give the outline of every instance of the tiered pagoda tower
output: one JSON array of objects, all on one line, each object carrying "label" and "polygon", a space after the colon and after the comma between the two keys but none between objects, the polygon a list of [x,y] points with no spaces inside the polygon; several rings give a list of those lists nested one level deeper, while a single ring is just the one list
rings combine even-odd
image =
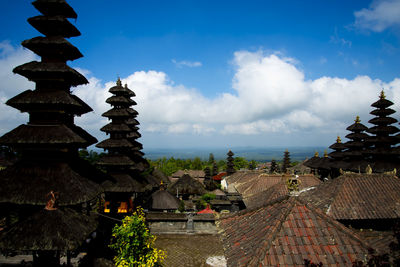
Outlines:
[{"label": "tiered pagoda tower", "polygon": [[234,160],[233,156],[234,154],[230,149],[229,152],[227,154],[228,158],[227,156],[227,176],[229,176],[235,173],[234,164]]},{"label": "tiered pagoda tower", "polygon": [[97,144],[96,147],[103,148],[109,152],[105,155],[96,163],[100,166],[106,169],[108,173],[116,180],[112,182],[108,182],[105,186],[105,196],[106,206],[104,211],[111,214],[126,213],[132,210],[133,206],[133,193],[144,192],[144,186],[132,176],[132,169],[135,169],[136,164],[132,157],[135,153],[140,152],[138,142],[134,141],[132,127],[125,122],[135,120],[131,115],[136,116],[137,112],[130,108],[135,102],[130,97],[135,95],[127,86],[123,87],[119,77],[116,86],[110,87],[109,92],[114,94],[105,101],[113,107],[102,115],[110,119],[110,123],[101,128],[101,131],[105,132],[111,136],[107,139]]},{"label": "tiered pagoda tower", "polygon": [[290,155],[288,149],[286,149],[284,153],[284,155],[282,167],[282,172],[285,173],[286,173],[288,168],[290,168]]},{"label": "tiered pagoda tower", "polygon": [[86,147],[98,141],[81,128],[74,124],[74,118],[93,110],[88,105],[71,93],[71,87],[89,83],[86,78],[65,63],[69,60],[74,60],[83,56],[78,49],[64,38],[79,36],[80,32],[69,22],[67,18],[77,18],[75,11],[63,0],[36,0],[31,4],[44,15],[28,18],[28,22],[44,36],[38,37],[23,41],[22,45],[41,57],[41,62],[33,61],[14,68],[14,72],[36,83],[35,89],[24,91],[5,103],[23,112],[29,113],[29,121],[0,137],[0,144],[11,147],[21,155],[19,161],[0,173],[0,203],[8,218],[17,218],[18,223],[12,224],[13,220],[8,220],[8,224],[0,236],[0,249],[7,251],[18,251],[33,252],[35,266],[59,266],[59,254],[77,250],[90,233],[96,229],[96,220],[89,215],[90,203],[101,191],[100,185],[90,180],[96,180],[98,172],[78,159],[78,149]]},{"label": "tiered pagoda tower", "polygon": [[376,125],[366,131],[373,135],[367,139],[372,147],[367,151],[367,155],[371,156],[372,168],[373,172],[380,172],[391,171],[395,168],[399,169],[400,163],[398,156],[393,152],[393,146],[399,143],[399,139],[394,135],[399,133],[400,131],[397,127],[392,125],[398,121],[390,116],[396,112],[389,107],[393,105],[393,102],[387,100],[383,90],[381,90],[380,99],[372,104],[371,106],[376,108],[369,113],[377,117],[369,120],[369,123]]},{"label": "tiered pagoda tower", "polygon": [[[143,145],[136,140],[142,136],[139,132],[139,127],[140,123],[137,119],[138,113],[136,110],[131,107],[130,116],[125,123],[129,126],[131,130],[127,136],[127,140],[131,142],[134,146],[130,149],[129,154],[130,158],[135,162],[135,166],[132,168],[140,172],[145,171],[149,166],[147,161],[143,158],[144,154],[141,150],[143,149]],[[132,107],[133,106],[138,104],[134,100],[130,99]],[[132,94],[130,97],[136,97],[135,93],[131,90]],[[125,88],[128,89],[127,84],[125,84]]]},{"label": "tiered pagoda tower", "polygon": [[334,178],[339,176],[340,174],[339,170],[341,169],[345,169],[346,168],[346,164],[343,160],[345,153],[343,152],[346,148],[345,144],[343,143],[342,142],[340,136],[338,136],[335,143],[328,147],[333,150],[332,152],[327,155],[332,159],[330,164],[331,166],[331,178]]},{"label": "tiered pagoda tower", "polygon": [[363,132],[369,129],[361,123],[359,116],[357,116],[354,124],[353,124],[346,128],[347,130],[352,132],[345,137],[351,140],[347,142],[343,145],[348,149],[344,153],[344,160],[347,164],[347,166],[343,166],[343,170],[346,170],[356,172],[364,172],[369,163],[364,156],[365,150],[367,147],[366,139],[367,141],[370,136]]}]

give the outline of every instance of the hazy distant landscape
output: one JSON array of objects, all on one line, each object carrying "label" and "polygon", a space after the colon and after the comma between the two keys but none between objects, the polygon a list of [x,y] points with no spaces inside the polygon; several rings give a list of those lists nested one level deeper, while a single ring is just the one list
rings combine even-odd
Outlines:
[{"label": "hazy distant landscape", "polygon": [[[280,160],[283,158],[283,154],[286,149],[289,150],[292,161],[300,161],[313,156],[316,150],[322,155],[325,147],[269,147],[262,148],[250,147],[232,147],[231,150],[235,153],[235,157],[243,157],[248,160],[265,161],[269,161],[273,159]],[[215,159],[226,159],[229,149],[223,148],[198,148],[170,149],[162,148],[158,149],[154,148],[152,149],[144,149],[145,157],[152,160],[165,157],[167,158],[171,157],[184,159],[198,157],[204,160],[208,159],[210,153],[213,153]]]}]

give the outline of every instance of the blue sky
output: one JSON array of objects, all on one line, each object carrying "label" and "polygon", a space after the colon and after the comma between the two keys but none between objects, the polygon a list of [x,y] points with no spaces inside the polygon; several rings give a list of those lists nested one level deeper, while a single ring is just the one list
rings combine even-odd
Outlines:
[{"label": "blue sky", "polygon": [[[337,135],[344,136],[355,115],[360,115],[363,122],[368,125],[370,104],[376,100],[382,87],[398,109],[400,100],[399,64],[400,60],[400,0],[364,1],[221,1],[108,1],[104,0],[88,1],[71,0],[67,2],[78,12],[78,19],[72,21],[83,35],[69,40],[81,50],[84,57],[68,64],[81,70],[92,84],[77,88],[73,91],[92,106],[95,111],[76,120],[77,124],[88,130],[100,140],[106,138],[97,130],[107,122],[99,115],[109,108],[104,102],[109,88],[118,76],[136,93],[143,137],[140,141],[147,147],[196,147],[205,145],[222,147],[241,146],[292,146],[305,145],[328,146],[335,141]],[[12,68],[35,58],[29,51],[20,48],[20,41],[41,35],[26,22],[26,18],[39,14],[28,1],[2,0],[0,6],[5,13],[0,18],[0,77],[4,82],[0,94],[1,102],[0,111],[11,115],[0,119],[0,135],[26,121],[26,116],[19,114],[3,104],[5,100],[32,86],[23,79],[11,74]]]}]

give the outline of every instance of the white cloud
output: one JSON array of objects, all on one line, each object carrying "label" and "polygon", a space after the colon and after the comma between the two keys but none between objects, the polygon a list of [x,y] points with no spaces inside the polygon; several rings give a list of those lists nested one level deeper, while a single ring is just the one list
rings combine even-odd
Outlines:
[{"label": "white cloud", "polygon": [[[147,132],[153,136],[172,135],[200,135],[219,136],[235,135],[264,136],[269,133],[276,134],[284,134],[296,138],[302,134],[314,135],[317,143],[319,134],[332,136],[332,143],[335,139],[337,134],[346,132],[345,127],[351,124],[356,115],[360,115],[364,124],[372,117],[369,113],[371,109],[370,104],[378,99],[379,92],[383,87],[388,98],[396,103],[394,110],[400,110],[400,78],[387,83],[377,79],[373,80],[367,76],[359,76],[353,79],[333,77],[323,77],[313,80],[306,80],[303,71],[299,69],[297,61],[278,53],[266,54],[262,51],[253,52],[245,51],[236,51],[232,63],[235,68],[232,84],[233,93],[224,93],[214,98],[207,98],[198,90],[177,84],[170,80],[165,72],[157,71],[138,71],[122,79],[136,94],[135,101],[139,104],[133,107],[139,112],[140,130],[144,138]],[[76,119],[76,123],[100,139],[106,138],[98,130],[107,123],[107,119],[100,115],[111,107],[104,102],[110,95],[109,88],[115,85],[115,81],[103,82],[84,70],[80,70],[89,78],[89,84],[72,89],[74,93],[90,105],[94,111]],[[13,67],[28,61],[32,56],[24,50],[5,46],[0,59],[0,75],[9,89],[0,91],[1,102],[33,86],[25,79],[16,79],[17,75],[10,74]],[[26,122],[27,118],[14,109],[1,104],[0,135],[20,124]]]},{"label": "white cloud", "polygon": [[370,30],[376,32],[381,32],[388,28],[392,26],[400,26],[400,0],[374,0],[368,9],[364,8],[354,13],[356,19],[355,26],[362,29]]},{"label": "white cloud", "polygon": [[180,61],[176,61],[176,59],[172,59],[171,61],[179,68],[186,67],[201,67],[202,65],[202,63],[198,61],[185,61],[187,60]]}]

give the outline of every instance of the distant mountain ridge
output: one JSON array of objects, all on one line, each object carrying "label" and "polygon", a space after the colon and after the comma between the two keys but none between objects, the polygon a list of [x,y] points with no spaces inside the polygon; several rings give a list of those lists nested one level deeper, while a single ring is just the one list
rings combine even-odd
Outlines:
[{"label": "distant mountain ridge", "polygon": [[231,148],[181,148],[177,149],[169,148],[152,148],[148,149],[144,148],[145,157],[152,160],[165,157],[168,158],[172,157],[176,158],[185,159],[199,157],[203,160],[207,160],[210,153],[213,153],[215,160],[226,159],[229,149],[233,151],[237,157],[243,157],[248,160],[265,161],[270,161],[274,159],[278,161],[282,160],[284,151],[288,149],[292,161],[301,161],[314,155],[317,150],[321,156],[326,147],[264,147],[260,148],[252,147],[233,147]]}]

